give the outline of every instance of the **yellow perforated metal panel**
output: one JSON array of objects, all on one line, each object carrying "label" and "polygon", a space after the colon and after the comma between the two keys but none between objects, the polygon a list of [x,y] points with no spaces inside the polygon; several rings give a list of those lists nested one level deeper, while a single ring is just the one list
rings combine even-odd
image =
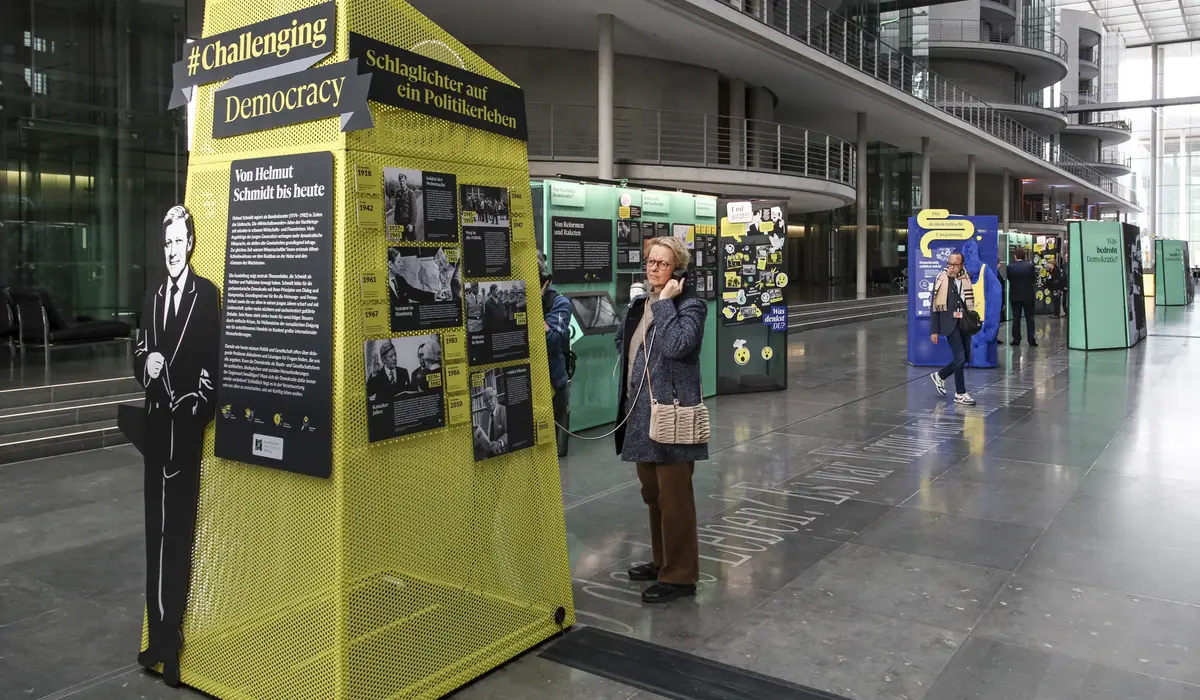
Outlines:
[{"label": "yellow perforated metal panel", "polygon": [[[455,173],[460,184],[504,185],[514,192],[513,212],[532,220],[525,144],[411,112],[371,103],[376,128],[342,135],[336,118],[220,140],[211,138],[214,84],[197,89],[197,121],[187,182],[187,204],[196,217],[198,242],[192,266],[219,286],[223,283],[230,161],[267,155],[327,150],[335,153],[333,476],[325,480],[213,458],[213,428],[208,429],[181,668],[183,682],[225,699],[332,700],[439,697],[556,633],[555,611],[564,607],[567,626],[574,622],[555,445],[542,445],[476,464],[469,424],[368,445],[358,273],[387,267],[384,236],[357,230],[353,165],[398,166]],[[326,63],[347,59],[347,29],[507,82],[506,78],[403,2],[338,0],[337,51]],[[206,36],[317,3],[304,0],[207,2]],[[536,421],[552,415],[544,338],[535,321],[529,325]],[[513,242],[513,274],[527,282],[529,318],[541,317],[533,230],[526,241]]]}]

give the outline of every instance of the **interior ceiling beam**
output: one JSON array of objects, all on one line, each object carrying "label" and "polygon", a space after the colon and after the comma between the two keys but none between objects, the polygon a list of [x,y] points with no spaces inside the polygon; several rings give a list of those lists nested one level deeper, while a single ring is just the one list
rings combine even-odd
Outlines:
[{"label": "interior ceiling beam", "polygon": [[1193,37],[1193,33],[1186,10],[1184,5],[1183,0],[1177,0],[1177,1],[1181,15],[1182,21],[1189,37]]},{"label": "interior ceiling beam", "polygon": [[1133,6],[1144,28],[1148,38],[1153,42],[1155,38],[1154,33],[1146,20],[1141,10],[1139,0],[1132,0]]}]

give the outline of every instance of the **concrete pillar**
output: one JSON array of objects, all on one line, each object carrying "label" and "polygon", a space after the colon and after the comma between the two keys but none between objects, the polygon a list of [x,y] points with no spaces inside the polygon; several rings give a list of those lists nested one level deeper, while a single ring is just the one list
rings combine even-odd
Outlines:
[{"label": "concrete pillar", "polygon": [[610,14],[601,14],[599,19],[598,64],[598,163],[597,178],[611,180],[614,175],[614,62],[614,16]]},{"label": "concrete pillar", "polygon": [[1057,223],[1057,192],[1055,186],[1050,186],[1050,223]]},{"label": "concrete pillar", "polygon": [[1091,220],[1091,211],[1089,203],[1089,199],[1085,197],[1083,201],[1083,206],[1084,214],[1083,218],[1086,220]]},{"label": "concrete pillar", "polygon": [[1001,230],[1006,231],[1010,229],[1011,196],[1012,182],[1011,172],[1008,168],[1002,170],[1002,202],[1001,225]]},{"label": "concrete pillar", "polygon": [[976,157],[973,153],[968,155],[967,172],[967,216],[973,216],[976,214]]},{"label": "concrete pillar", "polygon": [[743,167],[746,163],[746,85],[743,79],[729,79],[729,107],[730,153],[731,167]]},{"label": "concrete pillar", "polygon": [[856,166],[856,204],[857,248],[856,257],[857,265],[856,290],[858,299],[865,299],[867,295],[868,270],[867,259],[868,242],[867,219],[867,171],[867,114],[858,112],[857,117]]},{"label": "concrete pillar", "polygon": [[930,208],[930,186],[931,174],[930,151],[930,137],[921,137],[922,166],[921,183],[921,209],[926,209]]},{"label": "concrete pillar", "polygon": [[[1158,235],[1157,216],[1158,188],[1159,112],[1158,108],[1151,108],[1151,131],[1149,148],[1150,154],[1150,176],[1148,194],[1149,203],[1148,204],[1149,230],[1152,235]],[[1159,96],[1159,48],[1157,44],[1151,44],[1152,87],[1151,98],[1156,100]]]},{"label": "concrete pillar", "polygon": [[1074,209],[1073,196],[1073,192],[1069,192],[1067,205],[1069,218],[1076,218],[1076,213]]},{"label": "concrete pillar", "polygon": [[756,167],[775,168],[774,156],[775,150],[776,131],[773,124],[774,120],[775,96],[769,89],[759,86],[753,86],[748,89],[749,146],[748,151],[750,155],[748,162]]}]

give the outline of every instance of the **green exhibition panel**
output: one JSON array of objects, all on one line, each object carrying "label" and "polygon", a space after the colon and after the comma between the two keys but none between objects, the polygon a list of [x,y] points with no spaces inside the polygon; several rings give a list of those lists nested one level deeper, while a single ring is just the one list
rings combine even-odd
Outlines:
[{"label": "green exhibition panel", "polygon": [[1188,242],[1180,240],[1156,240],[1155,245],[1156,250],[1155,263],[1155,306],[1182,306],[1192,303],[1194,296],[1194,283],[1192,278]]},{"label": "green exhibition panel", "polygon": [[1119,222],[1076,221],[1068,223],[1068,294],[1073,301],[1069,332],[1070,349],[1089,350],[1124,348],[1132,347],[1146,336],[1146,321],[1141,264],[1140,238],[1137,227]]},{"label": "green exhibition panel", "polygon": [[570,394],[571,430],[580,430],[614,422],[617,411],[616,384],[618,353],[615,342],[616,327],[629,304],[631,284],[644,280],[644,255],[648,240],[661,236],[681,237],[694,256],[688,282],[696,293],[710,302],[701,357],[702,379],[705,397],[716,394],[716,338],[717,328],[716,289],[716,199],[708,196],[585,182],[551,179],[533,185],[534,207],[540,229],[539,241],[553,271],[555,288],[570,299],[574,308],[572,348],[577,358]]}]

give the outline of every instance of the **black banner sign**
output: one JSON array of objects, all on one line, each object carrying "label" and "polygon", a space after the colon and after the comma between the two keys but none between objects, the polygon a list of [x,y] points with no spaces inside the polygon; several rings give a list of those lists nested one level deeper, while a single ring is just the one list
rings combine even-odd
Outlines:
[{"label": "black banner sign", "polygon": [[523,141],[527,140],[527,127],[524,95],[521,89],[439,61],[351,32],[350,37],[350,57],[361,59],[365,68],[375,76],[370,87],[369,98],[379,103],[403,108]]},{"label": "black banner sign", "polygon": [[372,76],[357,74],[357,61],[351,60],[313,70],[296,72],[257,82],[219,89],[214,96],[213,137],[222,138],[341,115],[341,129],[346,132],[373,127],[373,119],[366,101]]},{"label": "black banner sign", "polygon": [[272,72],[304,70],[332,53],[335,46],[335,3],[331,1],[276,17],[206,38],[185,47],[186,58],[173,65],[173,87],[168,108],[173,109],[184,105],[191,99],[192,87],[262,70],[288,66]]},{"label": "black banner sign", "polygon": [[222,352],[215,453],[219,457],[319,477],[329,477],[332,466],[332,390],[333,154],[324,152],[235,161],[231,164],[228,234],[222,331]]},{"label": "black banner sign", "polygon": [[[551,240],[551,261],[555,282],[566,284],[593,282],[611,282],[613,278],[613,239],[612,222],[608,219],[552,217]],[[631,229],[625,221],[617,224],[626,223],[625,229]]]}]

